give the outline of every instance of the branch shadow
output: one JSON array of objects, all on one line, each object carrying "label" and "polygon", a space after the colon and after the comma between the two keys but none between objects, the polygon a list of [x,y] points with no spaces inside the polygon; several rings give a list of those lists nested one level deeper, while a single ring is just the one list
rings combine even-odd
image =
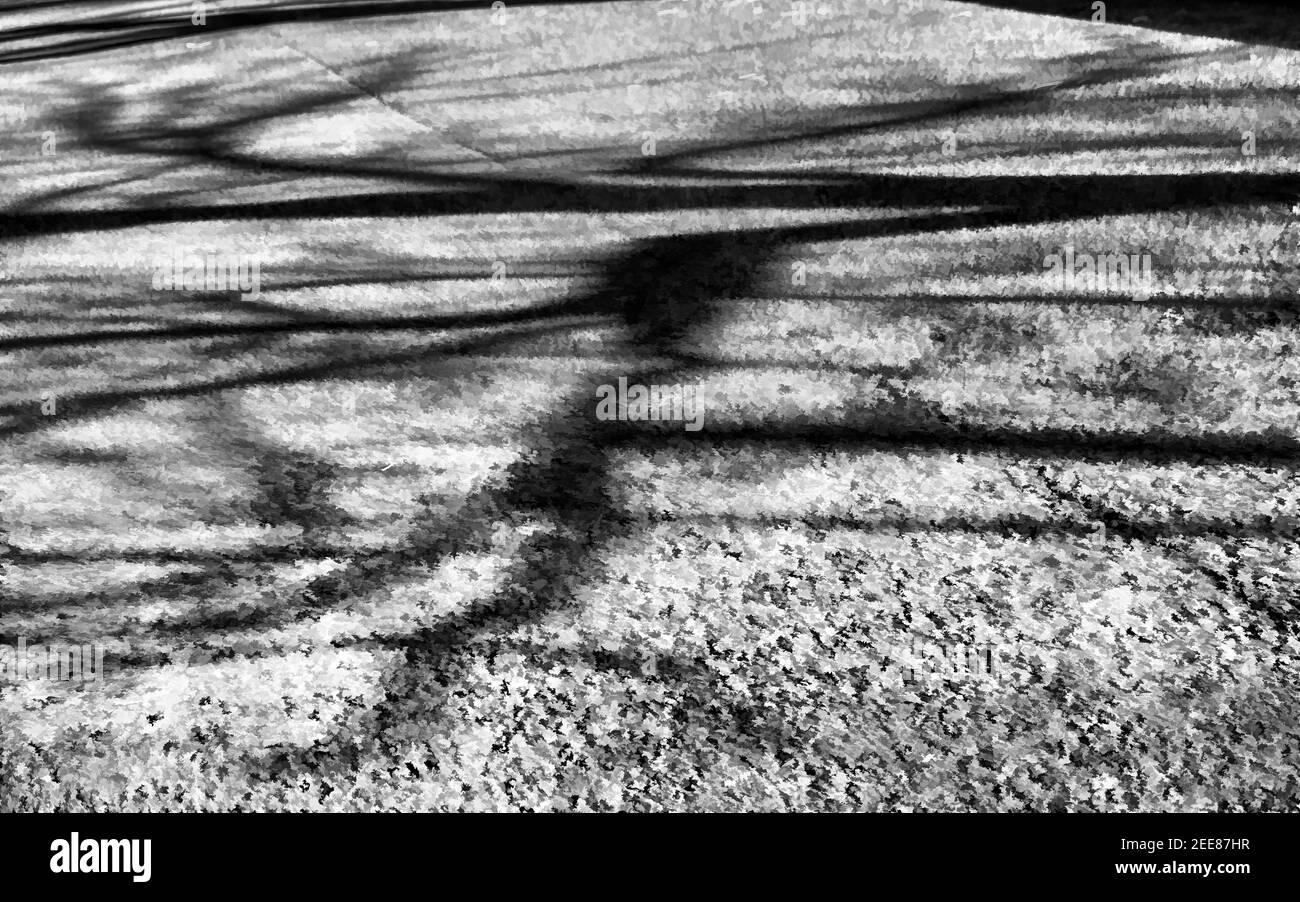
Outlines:
[{"label": "branch shadow", "polygon": [[[722,302],[760,292],[763,264],[785,247],[822,241],[884,238],[1125,214],[1286,202],[1300,194],[1300,175],[1255,173],[990,177],[915,176],[766,170],[758,186],[747,173],[687,165],[699,157],[763,146],[752,137],[710,143],[627,171],[625,183],[597,184],[571,179],[403,171],[356,163],[265,160],[240,153],[220,134],[276,115],[319,109],[335,101],[320,97],[226,123],[114,135],[110,112],[81,122],[85,134],[119,152],[165,154],[283,172],[396,180],[406,190],[249,203],[150,206],[106,211],[23,210],[0,213],[0,235],[27,237],[210,219],[412,217],[563,211],[587,216],[693,210],[853,210],[834,222],[733,228],[636,240],[598,265],[595,286],[534,310],[414,317],[293,319],[280,322],[92,332],[5,340],[0,351],[124,341],[231,338],[250,343],[283,333],[454,330],[494,327],[490,336],[428,341],[402,352],[362,353],[149,390],[88,392],[65,400],[68,420],[99,416],[149,397],[199,397],[260,385],[293,383],[411,363],[435,370],[440,358],[502,349],[542,333],[597,322],[617,325],[640,357],[668,361],[617,375],[639,384],[683,383],[707,373],[721,362],[689,349],[687,340],[716,323]],[[767,447],[1001,449],[1093,459],[1116,455],[1147,460],[1270,462],[1293,467],[1300,459],[1300,443],[1286,431],[1228,435],[1009,428],[951,421],[926,402],[899,390],[886,405],[852,411],[844,422],[813,425],[778,423],[708,430],[690,438],[632,423],[598,421],[590,386],[559,399],[527,456],[507,471],[502,482],[476,494],[453,521],[419,517],[401,544],[378,554],[352,554],[342,568],[312,581],[306,591],[237,624],[244,629],[345,606],[416,569],[432,569],[465,550],[492,551],[492,518],[501,511],[545,525],[538,537],[525,539],[499,591],[415,633],[365,639],[374,647],[400,651],[405,658],[359,730],[334,735],[311,746],[276,749],[256,766],[256,775],[283,780],[305,772],[332,774],[354,769],[365,756],[398,757],[437,710],[427,703],[447,692],[454,659],[472,649],[511,643],[511,634],[575,603],[575,590],[598,563],[600,542],[626,529],[615,503],[608,457],[616,448],[746,444]],[[333,476],[324,462],[263,449],[253,457],[260,488],[251,508],[264,522],[297,524],[304,535],[299,545],[273,552],[306,558],[323,553],[322,532],[340,517],[321,491]],[[897,110],[845,112],[845,122],[769,139],[776,145],[979,111],[990,105],[1026,99],[1013,92],[966,105],[937,104],[900,116]],[[771,720],[718,703],[737,718],[739,734],[756,747],[798,741]],[[0,405],[0,438],[10,439],[42,429],[48,422],[21,404]],[[229,563],[219,559],[193,574],[139,588],[165,595],[169,586],[210,587],[230,578]],[[199,613],[152,626],[185,637],[225,629],[231,623]],[[996,521],[972,527],[1029,532],[1049,524]],[[685,179],[686,185],[645,185],[646,173]],[[615,656],[599,665],[624,670],[629,663]],[[884,372],[865,366],[856,375]],[[904,381],[913,370],[891,372]]]}]

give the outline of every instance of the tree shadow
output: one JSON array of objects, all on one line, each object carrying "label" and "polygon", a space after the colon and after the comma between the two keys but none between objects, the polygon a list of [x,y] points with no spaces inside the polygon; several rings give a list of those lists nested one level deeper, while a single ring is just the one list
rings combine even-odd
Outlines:
[{"label": "tree shadow", "polygon": [[[146,392],[107,389],[69,397],[61,420],[97,417],[143,399],[212,396],[231,389],[299,382],[414,363],[435,377],[440,358],[506,349],[541,334],[599,322],[620,327],[625,347],[655,363],[601,380],[648,384],[688,384],[727,362],[692,349],[691,338],[715,325],[728,300],[762,293],[763,266],[783,249],[815,242],[877,239],[1128,214],[1287,202],[1300,195],[1300,175],[1263,173],[982,177],[884,175],[768,169],[756,185],[752,173],[690,164],[703,157],[765,146],[751,135],[733,136],[630,168],[613,184],[566,178],[401,170],[364,161],[275,160],[242,153],[233,140],[241,128],[282,115],[317,111],[339,100],[332,96],[281,100],[282,107],[200,126],[171,125],[165,116],[153,130],[116,132],[110,104],[68,120],[89,139],[117,152],[160,155],[277,172],[391,180],[402,190],[245,203],[150,205],[107,211],[52,211],[33,206],[0,214],[0,234],[26,237],[210,219],[408,217],[556,212],[590,215],[701,210],[852,210],[831,222],[725,228],[639,239],[595,265],[596,284],[535,309],[412,317],[296,317],[270,323],[191,325],[145,331],[112,330],[7,339],[0,352],[127,341],[232,338],[251,350],[266,336],[319,331],[362,337],[372,331],[493,329],[489,335],[424,341],[399,353],[362,350],[341,360],[328,353],[305,364],[261,367],[246,375],[195,380]],[[428,570],[464,551],[493,551],[493,519],[504,512],[543,527],[522,543],[499,591],[415,633],[369,638],[360,643],[402,652],[404,661],[358,731],[333,735],[312,746],[278,750],[257,765],[267,778],[346,771],[367,755],[399,756],[420,722],[438,715],[427,703],[446,692],[450,661],[470,648],[510,644],[512,633],[574,603],[576,589],[598,564],[600,544],[630,527],[620,521],[608,458],[615,449],[735,444],[836,449],[860,447],[1027,450],[1089,460],[1114,455],[1153,460],[1297,463],[1300,445],[1288,431],[1202,435],[1158,430],[1111,432],[990,426],[955,421],[905,389],[833,423],[710,427],[694,437],[640,423],[598,421],[590,385],[557,401],[526,456],[445,523],[426,506],[400,544],[378,553],[352,553],[341,568],[313,580],[305,591],[232,624],[226,614],[194,613],[153,627],[161,633],[193,637],[231,627],[249,628],[341,608],[415,570]],[[309,456],[289,457],[269,447],[251,455],[259,489],[249,508],[261,521],[298,525],[301,542],[269,553],[309,558],[323,553],[326,533],[342,517],[323,493],[333,474],[326,464]],[[961,115],[1029,96],[1013,90],[964,104],[924,104],[914,111],[850,109],[839,121],[769,138],[773,145]],[[798,741],[767,718],[719,701],[754,747]],[[138,588],[165,595],[170,587],[216,586],[232,576],[229,562],[217,559],[188,575]],[[49,425],[27,405],[0,405],[0,438],[12,439]],[[971,528],[1028,532],[1052,526],[1032,521],[975,523]],[[1126,77],[1139,69],[1117,66],[1080,75],[1081,79]],[[630,666],[616,655],[596,664],[616,670]],[[675,177],[677,184],[646,184],[645,175]],[[918,371],[904,368],[889,374],[904,382]],[[858,378],[885,372],[864,366]],[[347,284],[308,279],[294,284]]]}]

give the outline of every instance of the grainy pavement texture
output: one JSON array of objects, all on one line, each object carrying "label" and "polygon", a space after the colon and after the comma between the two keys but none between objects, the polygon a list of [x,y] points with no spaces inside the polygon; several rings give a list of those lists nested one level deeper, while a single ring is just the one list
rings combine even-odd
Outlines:
[{"label": "grainy pavement texture", "polygon": [[[231,2],[0,2],[0,676],[0,810],[1138,810],[1295,810],[1300,802],[1298,577],[1300,118],[1296,13],[1280,5],[1116,4],[1099,20],[1091,4],[857,0],[535,3]],[[81,679],[57,679],[23,664],[54,646],[83,651]]]}]

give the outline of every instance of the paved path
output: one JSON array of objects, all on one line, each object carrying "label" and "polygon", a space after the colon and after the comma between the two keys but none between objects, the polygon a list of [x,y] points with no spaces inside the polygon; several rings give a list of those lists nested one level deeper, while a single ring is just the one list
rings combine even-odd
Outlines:
[{"label": "paved path", "polygon": [[[201,35],[173,25],[177,4],[118,4],[158,24],[43,34],[41,13],[0,12],[0,29],[35,28],[0,46],[2,241],[0,457],[0,638],[103,644],[112,670],[104,686],[81,690],[35,681],[0,689],[0,807],[272,807],[1293,808],[1296,783],[1296,284],[1295,52],[951,3],[795,3],[666,2],[423,10],[412,15],[280,22],[261,4],[224,4]],[[697,389],[706,428],[596,421],[593,387],[619,379]],[[995,677],[906,684],[887,671],[917,635],[945,648],[992,645],[1002,657]],[[180,251],[259,264],[259,292],[154,290],[156,262]],[[1043,262],[1069,245],[1081,253],[1152,253],[1155,282],[1143,287],[1054,284]]]}]

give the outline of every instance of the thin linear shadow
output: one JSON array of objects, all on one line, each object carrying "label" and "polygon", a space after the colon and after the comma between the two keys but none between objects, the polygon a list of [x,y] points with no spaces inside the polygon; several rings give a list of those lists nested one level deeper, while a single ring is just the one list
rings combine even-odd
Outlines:
[{"label": "thin linear shadow", "polygon": [[[189,3],[178,3],[175,15],[77,17],[66,21],[39,24],[0,31],[0,65],[66,59],[111,50],[185,37],[207,36],[288,23],[321,22],[343,22],[374,18],[481,9],[486,16],[491,14],[491,3],[484,0],[368,0],[364,2],[268,3],[262,6],[244,6],[228,10],[213,10],[202,24],[196,23]],[[609,0],[512,0],[511,7],[554,6],[602,3]],[[37,8],[53,8],[62,4],[46,2]],[[0,8],[0,12],[17,11],[20,7]],[[66,37],[89,33],[90,37]],[[67,6],[86,6],[82,3],[71,3]],[[22,46],[30,41],[36,46]]]}]

